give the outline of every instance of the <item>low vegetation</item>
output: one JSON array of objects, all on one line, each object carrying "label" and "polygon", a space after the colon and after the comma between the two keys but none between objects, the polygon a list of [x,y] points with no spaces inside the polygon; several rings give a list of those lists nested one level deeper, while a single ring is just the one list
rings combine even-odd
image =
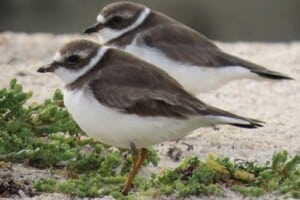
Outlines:
[{"label": "low vegetation", "polygon": [[[247,196],[258,197],[272,192],[279,196],[283,195],[287,197],[300,198],[300,154],[290,158],[285,150],[274,155],[270,162],[263,164],[247,161],[233,161],[229,158],[219,158],[213,155],[208,155],[207,159],[202,161],[195,157],[187,157],[176,169],[168,169],[146,178],[141,176],[136,177],[133,189],[127,197],[121,195],[120,189],[130,168],[132,160],[131,154],[125,150],[115,148],[94,141],[85,135],[71,118],[64,106],[61,92],[57,90],[51,99],[46,100],[41,104],[26,106],[27,100],[33,95],[29,92],[23,92],[22,87],[16,80],[12,80],[9,87],[0,90],[0,164],[0,173],[3,163],[21,163],[41,169],[51,169],[51,172],[61,178],[46,179],[36,180],[32,190],[39,192],[58,192],[81,197],[96,197],[110,195],[118,199],[137,199],[141,196],[148,196],[155,197],[163,195],[172,195],[186,197],[193,195],[198,196],[204,195],[225,196],[224,187]],[[145,165],[157,165],[159,159],[153,148]],[[0,197],[5,191],[4,177],[0,183]]]}]

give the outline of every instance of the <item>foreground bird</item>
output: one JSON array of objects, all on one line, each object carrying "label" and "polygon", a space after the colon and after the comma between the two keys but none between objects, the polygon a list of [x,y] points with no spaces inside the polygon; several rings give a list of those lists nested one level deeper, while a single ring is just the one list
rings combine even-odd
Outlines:
[{"label": "foreground bird", "polygon": [[74,119],[82,129],[91,137],[106,144],[112,145],[117,147],[131,149],[135,152],[133,166],[124,187],[123,194],[127,194],[132,184],[133,179],[147,156],[147,147],[166,141],[181,138],[196,128],[218,124],[226,124],[246,128],[254,128],[262,126],[259,121],[241,117],[206,104],[202,102],[184,90],[180,84],[159,68],[119,49],[106,47],[87,40],[77,40],[64,45],[55,55],[52,63],[37,69],[40,73],[53,72],[65,82],[64,103]]},{"label": "foreground bird", "polygon": [[86,29],[83,33],[98,33],[100,37],[104,40],[105,44],[120,48],[137,56],[159,67],[164,70],[174,78],[188,91],[194,94],[208,91],[219,87],[232,80],[246,78],[255,79],[261,77],[272,79],[292,79],[281,73],[273,71],[261,66],[229,54],[225,53],[207,38],[198,32],[171,18],[161,13],[154,11],[143,5],[124,1],[106,5],[97,17],[98,22],[94,25]]}]

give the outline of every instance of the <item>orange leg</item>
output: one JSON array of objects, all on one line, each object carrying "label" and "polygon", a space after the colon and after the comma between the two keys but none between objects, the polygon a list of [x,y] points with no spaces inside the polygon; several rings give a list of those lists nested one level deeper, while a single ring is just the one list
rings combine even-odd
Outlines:
[{"label": "orange leg", "polygon": [[140,154],[141,154],[139,162],[137,162],[135,167],[136,167],[138,171],[142,165],[147,157],[148,155],[148,150],[144,148],[142,148]]},{"label": "orange leg", "polygon": [[124,195],[127,195],[132,186],[132,183],[134,178],[138,172],[145,159],[146,159],[148,154],[148,150],[144,148],[142,148],[140,152],[137,152],[137,155],[134,156],[134,159],[132,165],[132,170],[131,170],[125,183],[125,185],[122,191],[123,196]]}]

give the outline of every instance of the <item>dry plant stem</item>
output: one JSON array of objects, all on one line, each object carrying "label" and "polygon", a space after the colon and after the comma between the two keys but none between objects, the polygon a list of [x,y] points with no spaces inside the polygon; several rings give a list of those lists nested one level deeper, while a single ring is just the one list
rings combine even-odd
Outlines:
[{"label": "dry plant stem", "polygon": [[123,189],[122,192],[123,195],[127,195],[132,186],[132,183],[134,178],[138,172],[141,166],[147,157],[148,153],[148,150],[144,148],[142,148],[134,157],[132,165],[132,170],[130,172],[126,181]]}]

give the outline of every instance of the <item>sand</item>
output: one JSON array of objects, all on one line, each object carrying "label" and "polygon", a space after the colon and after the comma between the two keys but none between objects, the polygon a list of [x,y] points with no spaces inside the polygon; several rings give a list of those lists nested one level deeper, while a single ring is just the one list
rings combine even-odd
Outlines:
[{"label": "sand", "polygon": [[[249,130],[226,126],[219,126],[215,128],[201,128],[183,139],[179,143],[167,142],[155,146],[162,159],[157,167],[144,168],[141,173],[149,174],[154,171],[158,172],[167,167],[176,167],[179,163],[167,156],[168,149],[174,146],[178,147],[182,154],[179,160],[186,155],[196,155],[205,160],[208,153],[213,153],[219,156],[228,156],[234,159],[256,160],[261,163],[270,160],[273,153],[287,149],[291,156],[300,153],[300,82],[300,42],[280,43],[254,43],[244,42],[228,43],[216,42],[223,50],[265,66],[273,70],[288,74],[296,80],[292,81],[273,81],[269,80],[257,81],[245,79],[231,82],[216,90],[197,96],[203,101],[221,108],[241,115],[259,119],[266,122],[264,128]],[[16,77],[23,86],[25,91],[31,90],[35,94],[31,102],[40,102],[47,97],[51,96],[56,88],[63,88],[62,84],[58,78],[53,75],[38,74],[36,71],[39,66],[50,62],[55,52],[62,44],[75,38],[84,37],[77,35],[28,34],[14,33],[0,33],[0,65],[1,71],[0,88],[7,86],[10,80]],[[33,199],[50,199],[63,198],[68,198],[58,194],[44,194]],[[226,193],[228,199],[244,199],[239,195],[230,191]],[[189,149],[184,143],[192,144],[194,149]],[[19,168],[20,164],[12,167]],[[36,173],[34,168],[31,173]],[[270,198],[270,195],[262,198]]]}]

